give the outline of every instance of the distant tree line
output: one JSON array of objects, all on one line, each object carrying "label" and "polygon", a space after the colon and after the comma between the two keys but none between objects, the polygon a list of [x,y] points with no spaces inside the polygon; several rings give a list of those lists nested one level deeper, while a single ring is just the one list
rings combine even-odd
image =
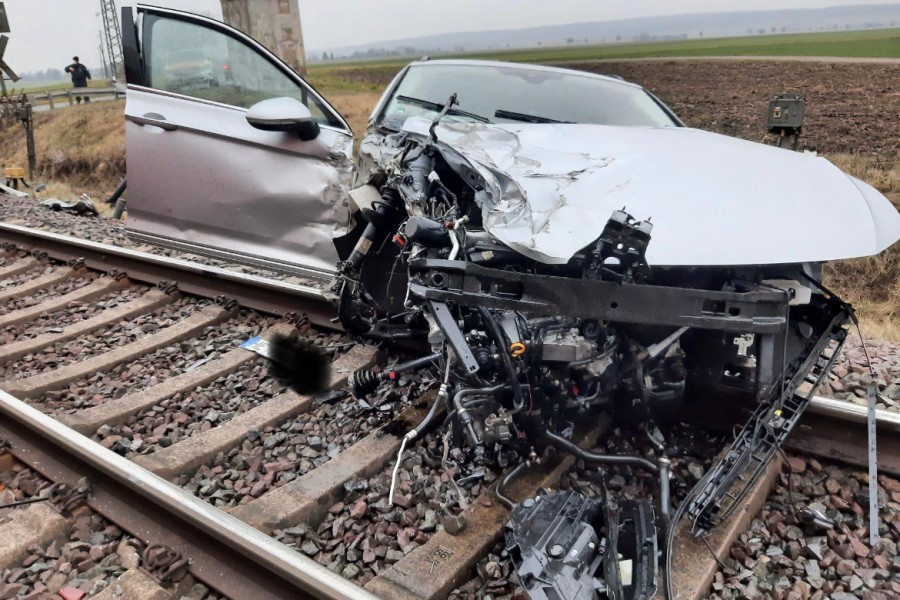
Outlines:
[{"label": "distant tree line", "polygon": [[[403,57],[447,53],[462,53],[468,49],[464,46],[425,48],[420,48],[409,46],[401,46],[393,48],[373,48],[363,51],[355,51],[351,54],[336,56],[334,52],[323,52],[321,56],[317,55],[311,57],[311,62],[323,62],[336,60],[393,57]],[[703,38],[708,32],[700,31],[695,33],[669,34],[652,34],[644,32],[629,36],[617,35],[609,39],[617,42],[642,42],[683,40],[693,37]],[[877,29],[896,26],[896,22],[888,23],[865,23],[861,25],[852,25],[847,23],[842,26],[837,24],[805,28],[806,31],[818,31],[860,29]],[[587,38],[579,39],[568,37],[558,41],[550,40],[533,43],[538,47],[563,45],[607,43],[607,38],[591,39]],[[747,28],[746,35],[759,35],[785,33],[792,31],[802,31],[802,28],[781,26],[772,26],[768,28]],[[512,47],[508,43],[488,46],[479,45],[467,50],[471,51],[494,50]],[[716,32],[716,36],[727,37],[730,34]]]},{"label": "distant tree line", "polygon": [[19,74],[23,80],[30,81],[57,81],[67,79],[67,75],[59,68],[49,68],[42,71],[36,71],[24,72]]}]

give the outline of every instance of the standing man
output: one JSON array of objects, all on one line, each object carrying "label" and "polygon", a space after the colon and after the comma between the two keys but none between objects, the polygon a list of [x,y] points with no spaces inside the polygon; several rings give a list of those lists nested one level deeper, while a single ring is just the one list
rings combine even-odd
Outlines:
[{"label": "standing man", "polygon": [[[76,55],[73,59],[73,63],[64,68],[66,73],[70,73],[74,88],[87,88],[87,81],[92,78],[87,68],[79,62],[79,59]],[[80,104],[82,100],[82,96],[76,96],[77,103]],[[90,97],[86,95],[84,97],[85,103],[90,102]]]}]

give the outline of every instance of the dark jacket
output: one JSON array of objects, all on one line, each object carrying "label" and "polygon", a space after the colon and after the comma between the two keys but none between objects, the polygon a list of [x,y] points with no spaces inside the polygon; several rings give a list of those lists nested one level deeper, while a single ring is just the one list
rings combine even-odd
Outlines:
[{"label": "dark jacket", "polygon": [[87,87],[87,80],[92,78],[87,68],[82,63],[73,63],[65,68],[65,72],[70,73],[73,84],[76,87]]}]

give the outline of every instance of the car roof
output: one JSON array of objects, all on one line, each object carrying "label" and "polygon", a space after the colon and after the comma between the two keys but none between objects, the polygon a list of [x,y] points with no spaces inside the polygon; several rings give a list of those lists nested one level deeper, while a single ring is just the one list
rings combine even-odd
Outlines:
[{"label": "car roof", "polygon": [[597,79],[641,89],[645,89],[641,86],[617,77],[604,75],[578,70],[536,64],[472,59],[431,59],[427,57],[410,63],[408,67],[447,66],[474,66],[497,67],[537,71],[552,72]]}]

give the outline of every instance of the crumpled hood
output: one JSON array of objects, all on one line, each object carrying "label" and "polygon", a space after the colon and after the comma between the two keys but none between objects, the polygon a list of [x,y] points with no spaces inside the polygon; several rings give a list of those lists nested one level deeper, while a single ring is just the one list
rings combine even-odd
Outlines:
[{"label": "crumpled hood", "polygon": [[[900,238],[900,214],[883,195],[867,184],[843,173],[826,159],[689,128],[656,128],[553,124],[499,125],[448,123],[437,127],[438,140],[462,155],[485,178],[486,193],[478,195],[486,230],[499,240],[524,255],[546,264],[562,264],[597,239],[613,211],[622,208],[639,220],[650,218],[654,226],[647,256],[650,265],[712,266],[814,262],[871,255],[882,251]],[[410,133],[426,134],[430,121],[412,117],[403,128]]]}]

